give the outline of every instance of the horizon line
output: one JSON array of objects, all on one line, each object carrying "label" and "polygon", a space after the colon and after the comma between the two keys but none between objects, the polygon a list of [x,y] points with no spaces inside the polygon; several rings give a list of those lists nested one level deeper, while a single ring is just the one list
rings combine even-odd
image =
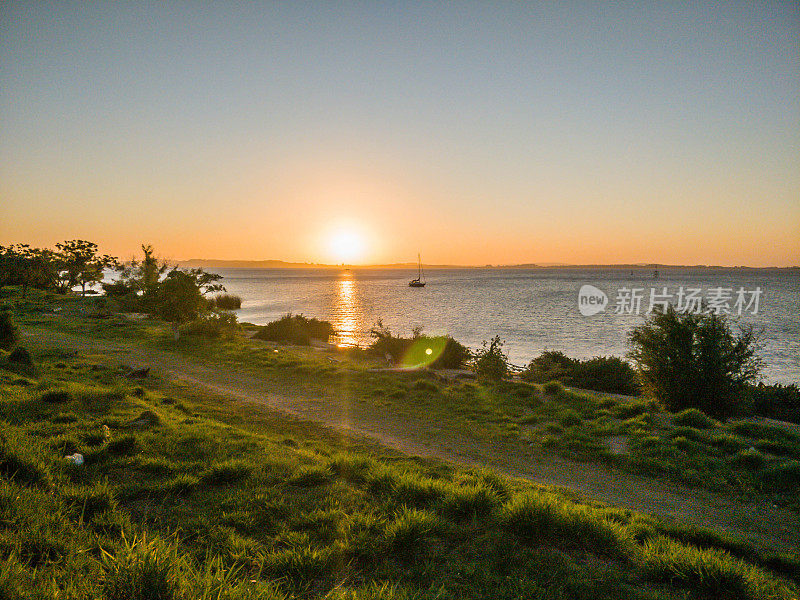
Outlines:
[{"label": "horizon line", "polygon": [[[682,268],[729,269],[774,270],[800,270],[800,265],[780,266],[719,265],[699,264],[674,264],[641,262],[637,263],[573,263],[543,262],[542,263],[476,264],[469,265],[457,264],[428,264],[422,263],[422,267],[430,269],[542,269],[565,268],[636,268],[659,269]],[[375,268],[392,269],[406,269],[416,267],[418,263],[376,263],[368,264],[346,263],[320,263],[287,261],[276,259],[253,260],[249,259],[209,259],[194,258],[177,261],[178,265],[192,267],[243,268],[286,268],[363,269]]]}]

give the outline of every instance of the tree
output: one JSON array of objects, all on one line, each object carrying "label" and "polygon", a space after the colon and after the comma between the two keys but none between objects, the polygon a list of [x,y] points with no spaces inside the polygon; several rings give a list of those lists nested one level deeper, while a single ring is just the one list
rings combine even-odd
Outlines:
[{"label": "tree", "polygon": [[209,312],[209,304],[204,295],[209,292],[224,291],[224,287],[215,282],[222,278],[220,275],[205,272],[201,269],[192,269],[188,271],[173,269],[164,280],[160,282],[152,293],[155,300],[155,311],[157,315],[172,324],[173,335],[175,340],[179,340],[179,325],[196,319],[203,314]]},{"label": "tree", "polygon": [[116,258],[106,255],[97,255],[98,245],[95,243],[84,240],[69,240],[64,242],[56,244],[63,262],[63,269],[61,273],[61,279],[64,286],[69,289],[80,283],[83,297],[85,294],[87,285],[99,282],[103,279],[103,269],[110,267],[115,267],[117,263]]},{"label": "tree", "polygon": [[477,351],[475,364],[478,378],[494,381],[500,381],[506,374],[508,370],[508,356],[501,350],[504,343],[499,336],[495,336],[488,344],[485,340],[481,350]]},{"label": "tree", "polygon": [[731,330],[724,315],[707,313],[697,314],[679,313],[670,305],[667,310],[655,313],[643,324],[633,329],[629,334],[630,356],[637,364],[646,390],[674,412],[688,408],[697,408],[716,417],[725,418],[737,413],[745,396],[746,385],[756,379],[762,363],[757,355],[757,338],[752,327],[742,327],[737,334]]},{"label": "tree", "polygon": [[29,244],[13,244],[9,246],[0,246],[0,285],[20,285],[22,289],[22,297],[26,296],[29,287],[45,289],[55,288],[58,276],[58,256],[50,250],[37,248],[31,248]]},{"label": "tree", "polygon": [[141,247],[144,254],[144,259],[140,261],[133,259],[128,264],[119,266],[120,280],[115,283],[123,287],[129,288],[145,295],[154,292],[162,278],[171,268],[167,262],[156,258],[153,246],[142,244]]}]

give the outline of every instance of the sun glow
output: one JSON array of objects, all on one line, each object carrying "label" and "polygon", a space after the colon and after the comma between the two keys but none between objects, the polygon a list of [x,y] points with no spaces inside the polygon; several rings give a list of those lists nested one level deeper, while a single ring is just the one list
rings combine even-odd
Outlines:
[{"label": "sun glow", "polygon": [[351,229],[340,229],[332,233],[328,242],[328,249],[332,258],[337,262],[346,263],[350,263],[355,262],[363,258],[365,246],[363,238],[360,234]]}]

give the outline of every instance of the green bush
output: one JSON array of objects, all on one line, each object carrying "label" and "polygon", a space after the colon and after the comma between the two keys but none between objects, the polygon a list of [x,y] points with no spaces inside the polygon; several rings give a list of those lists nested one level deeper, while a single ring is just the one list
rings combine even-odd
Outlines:
[{"label": "green bush", "polygon": [[[458,369],[463,367],[466,362],[470,359],[471,354],[468,348],[449,336],[446,335],[444,348],[442,352],[430,366],[434,368],[449,369]],[[437,340],[442,338],[433,338]]]},{"label": "green bush", "polygon": [[755,415],[796,423],[800,423],[800,388],[797,384],[785,385],[766,385],[759,383],[760,385],[748,387],[748,399]]},{"label": "green bush", "polygon": [[571,375],[571,380],[567,384],[579,388],[626,395],[637,395],[641,392],[636,373],[629,363],[617,357],[598,357],[587,360],[576,362]]},{"label": "green bush", "polygon": [[0,311],[0,348],[5,349],[10,349],[17,343],[20,337],[18,328],[13,321],[11,312],[7,310]]},{"label": "green bush", "polygon": [[389,328],[384,327],[380,319],[370,332],[374,341],[368,348],[369,354],[382,358],[388,355],[392,357],[395,363],[408,367],[427,366],[440,369],[459,369],[471,358],[470,350],[449,336],[422,336],[419,329],[415,330],[413,338],[394,336]]},{"label": "green bush", "polygon": [[680,314],[671,306],[664,312],[657,312],[644,323],[630,331],[629,340],[632,349],[629,355],[638,365],[646,390],[673,412],[689,408],[697,408],[710,415],[724,419],[743,410],[742,401],[745,395],[746,385],[757,377],[761,363],[756,355],[757,341],[753,328],[743,327],[737,335],[730,328],[723,314]]},{"label": "green bush", "polygon": [[550,381],[559,381],[571,375],[577,361],[567,356],[559,351],[545,351],[539,356],[531,360],[521,375],[522,379],[535,383],[546,383]]},{"label": "green bush", "polygon": [[201,336],[214,339],[221,338],[230,338],[234,336],[239,328],[236,315],[229,312],[217,313],[204,316],[182,327],[181,332],[188,335],[192,335]]},{"label": "green bush", "polygon": [[476,371],[478,378],[493,381],[499,381],[506,375],[508,368],[508,357],[502,350],[503,343],[498,336],[495,336],[488,345],[484,340],[482,349],[477,352],[475,360]]},{"label": "green bush", "polygon": [[317,339],[326,342],[335,333],[333,327],[329,322],[312,318],[308,318],[301,315],[293,315],[289,313],[278,320],[261,327],[253,337],[257,339],[280,342],[284,342],[299,345],[310,345],[311,339]]},{"label": "green bush", "polygon": [[636,395],[640,392],[637,376],[630,364],[617,357],[597,357],[587,360],[572,359],[557,351],[547,351],[531,361],[521,375],[523,379],[537,383],[545,383],[551,381],[559,381],[566,385],[598,391],[628,395]]}]

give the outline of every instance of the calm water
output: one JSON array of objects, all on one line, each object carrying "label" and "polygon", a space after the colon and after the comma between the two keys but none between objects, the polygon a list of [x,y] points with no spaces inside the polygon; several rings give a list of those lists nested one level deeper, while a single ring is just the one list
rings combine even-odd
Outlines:
[{"label": "calm water", "polygon": [[[734,309],[737,289],[742,288],[747,292],[761,288],[758,312],[747,311],[735,321],[755,324],[762,334],[765,381],[787,383],[800,381],[800,275],[785,271],[661,269],[655,281],[652,270],[588,269],[478,269],[432,270],[426,273],[427,287],[420,289],[408,288],[407,281],[416,276],[416,271],[368,269],[347,270],[269,269],[217,269],[229,293],[240,295],[244,302],[238,314],[240,320],[262,325],[289,312],[330,320],[339,334],[338,343],[346,345],[369,345],[369,330],[379,318],[397,334],[410,335],[412,327],[421,326],[426,334],[447,334],[475,349],[484,341],[500,334],[512,363],[523,365],[546,349],[560,350],[573,357],[587,358],[598,355],[625,355],[627,331],[642,322],[650,300],[650,288],[676,294],[679,288],[700,288],[704,296],[713,288],[723,287],[735,290],[729,305]],[[578,292],[583,284],[591,284],[604,291],[610,299],[605,312],[585,318],[578,310]],[[644,289],[640,314],[614,314],[618,290],[623,287]]]}]

